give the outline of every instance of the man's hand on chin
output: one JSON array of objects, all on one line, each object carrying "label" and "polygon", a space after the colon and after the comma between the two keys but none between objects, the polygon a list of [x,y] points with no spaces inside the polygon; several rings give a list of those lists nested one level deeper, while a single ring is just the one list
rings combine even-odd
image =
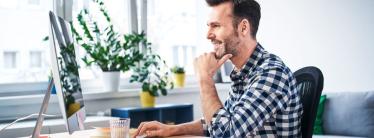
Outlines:
[{"label": "man's hand on chin", "polygon": [[194,59],[194,66],[195,72],[199,81],[203,81],[207,79],[212,79],[217,70],[218,70],[223,63],[233,56],[231,54],[227,54],[225,55],[220,59],[216,59],[215,52],[211,52],[209,53],[205,53]]},{"label": "man's hand on chin", "polygon": [[194,64],[195,72],[199,81],[200,87],[200,95],[204,117],[207,122],[210,122],[212,118],[214,113],[220,108],[223,106],[219,98],[214,84],[213,77],[216,72],[225,61],[226,61],[233,56],[229,54],[224,55],[221,59],[217,59],[215,58],[215,54],[216,53],[213,52],[209,53],[205,53],[197,58],[195,59]]}]

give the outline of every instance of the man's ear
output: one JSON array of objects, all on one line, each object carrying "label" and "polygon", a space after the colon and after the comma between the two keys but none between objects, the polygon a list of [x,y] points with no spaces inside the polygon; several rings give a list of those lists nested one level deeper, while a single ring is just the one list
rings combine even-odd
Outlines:
[{"label": "man's ear", "polygon": [[250,29],[250,24],[248,20],[246,19],[242,19],[240,23],[239,24],[238,30],[240,35],[244,36],[249,35],[250,35],[250,31],[251,27]]}]

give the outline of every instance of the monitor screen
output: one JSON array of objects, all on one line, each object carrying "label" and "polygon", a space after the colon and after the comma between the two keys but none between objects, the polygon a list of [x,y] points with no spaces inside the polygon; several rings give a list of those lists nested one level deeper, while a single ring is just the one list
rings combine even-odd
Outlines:
[{"label": "monitor screen", "polygon": [[66,121],[66,125],[68,130],[70,134],[76,130],[80,130],[84,129],[83,124],[85,118],[85,114],[84,105],[81,86],[79,76],[78,69],[78,65],[76,59],[75,50],[73,41],[72,36],[70,23],[65,21],[60,17],[55,15],[51,11],[49,14],[50,18],[51,30],[50,37],[51,45],[51,54],[52,72],[61,111],[63,117]]},{"label": "monitor screen", "polygon": [[232,62],[229,60],[225,62],[221,67],[221,74],[222,82],[231,82],[230,75],[234,67],[233,66]]}]

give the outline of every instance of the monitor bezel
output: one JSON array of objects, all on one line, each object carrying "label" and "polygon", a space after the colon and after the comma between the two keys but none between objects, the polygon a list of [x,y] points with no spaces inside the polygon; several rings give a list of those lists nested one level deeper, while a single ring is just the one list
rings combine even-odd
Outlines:
[{"label": "monitor bezel", "polygon": [[[57,57],[57,51],[56,46],[65,45],[66,47],[66,41],[70,42],[74,42],[72,40],[72,34],[68,28],[70,28],[70,23],[69,23],[65,21],[60,17],[56,16],[53,12],[49,12],[50,22],[50,35],[49,33],[50,40],[50,44],[52,73],[57,95],[62,116],[65,121],[65,125],[67,130],[68,130],[69,134],[71,134],[75,131],[82,130],[84,130],[84,121],[86,117],[85,108],[84,104],[79,110],[74,113],[69,117],[67,117],[67,112],[65,108],[65,104],[64,97],[62,89],[62,83],[60,82],[61,78],[59,73],[59,69]],[[57,30],[54,29],[54,26],[59,28],[56,28]],[[54,32],[56,31],[62,31],[60,32]],[[64,38],[64,40],[61,39]],[[62,34],[63,36],[60,35]]]}]

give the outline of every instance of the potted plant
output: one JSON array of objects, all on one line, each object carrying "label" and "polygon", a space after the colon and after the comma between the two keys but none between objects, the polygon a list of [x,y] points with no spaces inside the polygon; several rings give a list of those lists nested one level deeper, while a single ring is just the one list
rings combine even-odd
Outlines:
[{"label": "potted plant", "polygon": [[180,88],[184,87],[185,81],[185,71],[183,67],[179,66],[175,66],[171,69],[171,73],[172,71],[174,75],[174,82],[176,87]]},{"label": "potted plant", "polygon": [[144,59],[139,66],[133,68],[134,72],[130,78],[130,82],[138,82],[142,84],[142,89],[140,95],[140,99],[142,107],[153,107],[155,104],[155,97],[159,96],[160,94],[165,96],[166,94],[167,96],[167,89],[172,89],[174,86],[173,82],[170,79],[169,75],[169,71],[164,60],[162,60],[160,56],[156,54],[153,54],[151,48],[149,47],[148,46],[147,51],[149,53],[144,55]]},{"label": "potted plant", "polygon": [[[82,59],[87,66],[96,65],[100,67],[103,72],[102,78],[105,91],[117,91],[119,86],[120,71],[126,72],[143,58],[143,54],[139,50],[139,44],[143,44],[146,45],[146,39],[144,33],[136,34],[127,34],[127,35],[118,33],[112,23],[111,18],[108,13],[104,5],[103,1],[98,0],[94,0],[96,4],[98,4],[101,13],[105,18],[105,22],[98,25],[98,22],[92,19],[88,10],[84,9],[79,13],[77,17],[79,24],[79,26],[72,27],[72,31],[75,39],[78,44],[81,45],[86,52],[87,53]],[[78,27],[81,29],[78,31]]]}]

